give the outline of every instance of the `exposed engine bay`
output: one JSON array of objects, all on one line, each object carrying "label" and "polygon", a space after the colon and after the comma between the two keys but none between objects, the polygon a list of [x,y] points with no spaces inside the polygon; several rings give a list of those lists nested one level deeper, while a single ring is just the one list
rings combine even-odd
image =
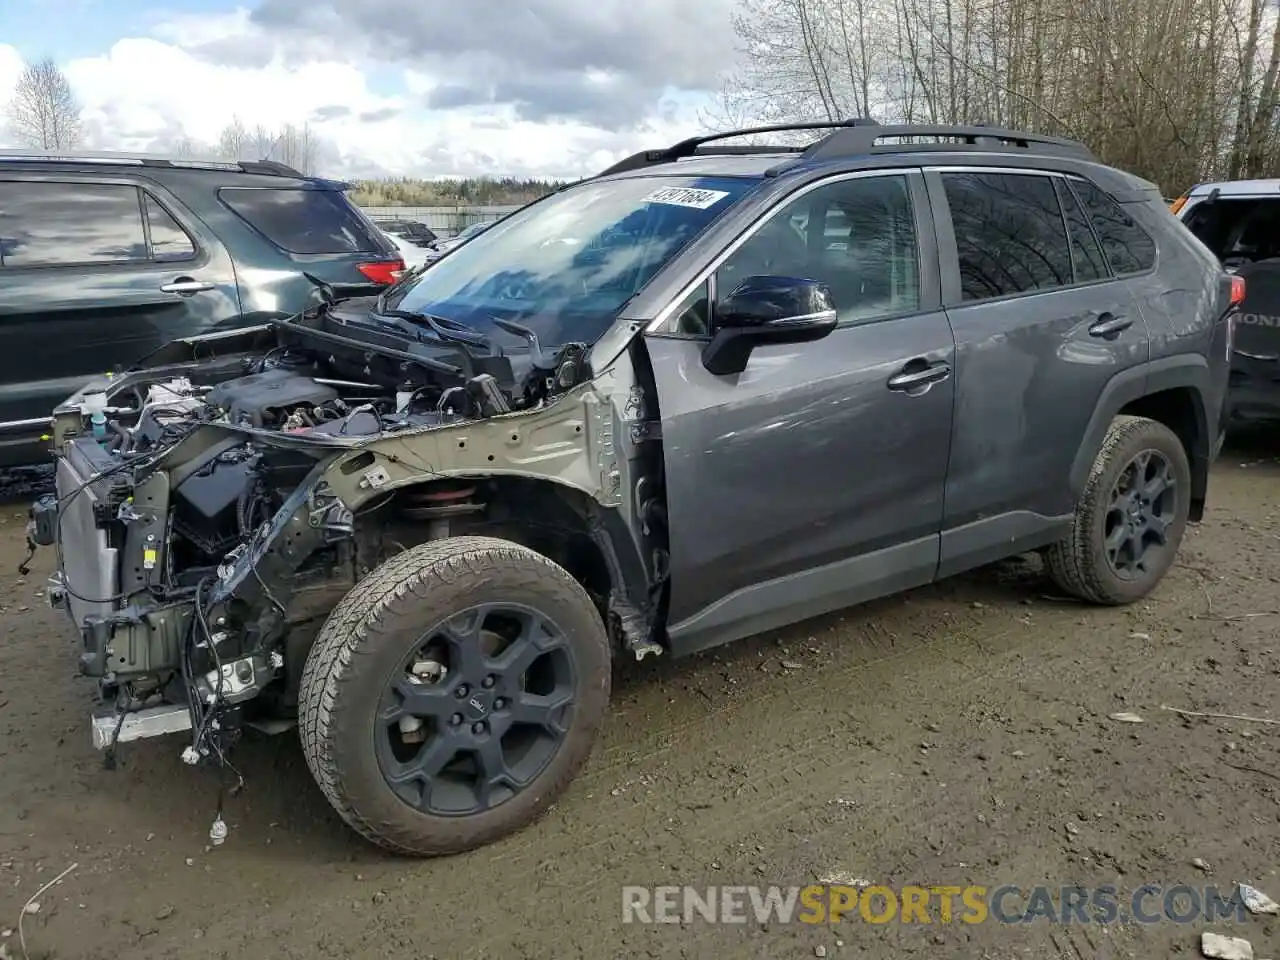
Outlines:
[{"label": "exposed engine bay", "polygon": [[[274,732],[292,724],[297,682],[310,641],[334,604],[363,574],[415,543],[479,530],[530,544],[581,576],[635,649],[653,652],[648,596],[623,597],[610,584],[649,582],[633,557],[618,555],[620,514],[600,506],[621,503],[614,420],[619,407],[597,394],[582,343],[546,350],[518,324],[504,327],[525,344],[507,350],[437,318],[372,317],[366,303],[345,313],[338,304],[286,322],[172,343],[140,369],[91,383],[54,412],[57,492],[32,507],[29,547],[57,545],[60,569],[50,582],[49,602],[68,611],[81,636],[80,672],[98,679],[107,709],[94,718],[94,743],[111,754],[117,742],[191,729],[186,762],[219,761],[243,723]],[[655,497],[649,497],[650,524],[661,520]],[[543,474],[557,484],[531,483]]]}]

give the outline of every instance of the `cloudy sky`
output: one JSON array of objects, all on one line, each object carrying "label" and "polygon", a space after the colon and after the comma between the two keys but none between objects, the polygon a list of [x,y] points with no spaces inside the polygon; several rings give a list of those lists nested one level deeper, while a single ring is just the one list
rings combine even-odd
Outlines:
[{"label": "cloudy sky", "polygon": [[326,172],[344,176],[474,174],[579,176],[637,149],[668,143],[696,132],[734,50],[728,16],[734,0],[240,0],[157,0],[158,8],[134,0],[0,0],[0,102],[7,102],[23,60],[50,55],[59,61],[84,108],[82,118],[90,147],[158,151],[182,137],[209,143],[236,116],[247,126],[308,123],[328,143]]}]

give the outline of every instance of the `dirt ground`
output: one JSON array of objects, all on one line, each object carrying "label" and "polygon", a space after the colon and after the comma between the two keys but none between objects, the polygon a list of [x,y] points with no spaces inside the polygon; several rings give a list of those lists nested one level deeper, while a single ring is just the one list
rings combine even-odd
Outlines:
[{"label": "dirt ground", "polygon": [[[27,898],[68,866],[78,865],[22,924],[31,958],[215,958],[936,957],[991,958],[1194,957],[1204,929],[1248,937],[1259,957],[1280,956],[1280,918],[1104,925],[867,923],[855,913],[838,924],[623,924],[623,885],[793,885],[838,876],[890,885],[1114,885],[1123,898],[1144,884],[1229,887],[1246,880],[1280,900],[1280,725],[1183,717],[1161,707],[1280,718],[1280,439],[1259,434],[1232,441],[1214,472],[1208,517],[1187,535],[1179,564],[1149,601],[1124,609],[1096,609],[1055,598],[1033,561],[1014,561],[681,662],[647,661],[620,669],[613,715],[585,773],[547,818],[504,843],[468,855],[423,863],[385,857],[355,838],[330,811],[309,777],[293,734],[247,740],[234,755],[248,787],[227,803],[228,840],[207,848],[217,791],[213,773],[182,766],[182,737],[123,745],[118,770],[107,771],[89,743],[91,685],[75,674],[75,639],[40,595],[52,558],[46,551],[25,580],[18,577],[24,504],[15,500],[0,513],[0,909],[0,948],[20,957],[16,922]],[[1110,720],[1119,711],[1137,712],[1142,725]]]}]

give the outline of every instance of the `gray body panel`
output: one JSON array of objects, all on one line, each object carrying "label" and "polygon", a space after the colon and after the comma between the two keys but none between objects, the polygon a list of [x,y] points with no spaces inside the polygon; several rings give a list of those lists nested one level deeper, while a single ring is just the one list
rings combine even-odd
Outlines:
[{"label": "gray body panel", "polygon": [[[662,414],[672,561],[669,630],[673,640],[702,630],[755,633],[762,608],[783,607],[796,619],[866,598],[850,592],[873,587],[872,594],[932,580],[936,567],[954,388],[948,378],[915,396],[890,390],[885,383],[913,358],[949,363],[954,349],[945,315],[937,312],[838,329],[821,343],[758,349],[742,376],[716,378],[701,366],[699,340],[648,337]],[[904,552],[857,569],[847,565],[891,546]]]},{"label": "gray body panel", "polygon": [[[1224,349],[1228,305],[1220,267],[1168,225],[1175,222],[1151,186],[1110,168],[1066,158],[1001,157],[1000,169],[1087,177],[1121,201],[1157,242],[1160,260],[1151,272],[1001,299],[962,303],[948,208],[932,175],[927,202],[914,183],[922,252],[922,287],[928,300],[931,281],[945,311],[839,329],[820,342],[758,349],[739,377],[713,377],[700,364],[703,341],[675,336],[673,310],[755,222],[813,183],[862,171],[919,169],[919,156],[851,162],[842,169],[784,171],[700,237],[630,303],[622,321],[594,347],[597,357],[616,356],[639,330],[645,330],[663,426],[671,546],[668,633],[674,653],[686,653],[904,589],[1057,541],[1069,530],[1080,492],[1110,423],[1126,405],[1161,390],[1193,388],[1204,442],[1192,454],[1201,499],[1220,430],[1227,364],[1209,361]],[[887,391],[885,381],[912,357],[945,358],[953,367],[952,377],[918,399]],[[1088,328],[1106,313],[1133,320],[1115,338],[1094,336]]]},{"label": "gray body panel", "polygon": [[[1072,482],[1071,466],[1086,437],[1090,418],[1115,374],[1145,364],[1150,358],[1150,333],[1136,293],[1142,289],[1147,277],[1116,277],[1039,292],[977,301],[964,301],[949,210],[938,170],[926,175],[940,248],[942,295],[956,340],[956,405],[939,572],[943,576],[1058,540],[1070,525],[1079,489]],[[1090,327],[1109,316],[1132,324],[1110,338],[1094,335]]]}]

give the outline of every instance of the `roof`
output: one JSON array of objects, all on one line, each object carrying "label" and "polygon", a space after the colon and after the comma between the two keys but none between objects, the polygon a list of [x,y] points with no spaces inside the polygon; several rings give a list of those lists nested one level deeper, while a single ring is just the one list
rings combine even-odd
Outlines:
[{"label": "roof", "polygon": [[1249,179],[1229,181],[1209,182],[1197,184],[1187,194],[1199,198],[1207,195],[1215,190],[1219,191],[1219,195],[1228,197],[1235,196],[1280,195],[1280,179]]},{"label": "roof", "polygon": [[[1097,158],[1080,142],[1057,137],[981,125],[882,125],[863,117],[848,120],[774,125],[732,130],[689,138],[665,148],[645,150],[623,159],[598,175],[608,176],[665,164],[697,156],[717,155],[752,156],[772,155],[779,160],[766,174],[803,164],[911,152],[1013,153],[1018,155],[1065,156],[1091,161]],[[720,142],[738,137],[782,133],[791,134],[804,132],[825,133],[809,144],[724,145]]]},{"label": "roof", "polygon": [[[1073,172],[1092,180],[1121,202],[1144,201],[1160,194],[1155,184],[1100,162],[1085,145],[1077,141],[1023,131],[983,126],[911,125],[883,125],[860,119],[751,128],[691,138],[666,148],[640,151],[589,179],[665,175],[776,177],[784,175],[816,176],[824,172],[925,164],[956,165],[982,163],[1007,167],[1046,167]],[[813,130],[824,134],[808,144],[725,145],[719,141],[741,136]]]},{"label": "roof", "polygon": [[95,168],[117,166],[168,170],[191,169],[310,179],[295,169],[279,162],[269,160],[251,161],[231,161],[209,158],[180,158],[151,154],[104,151],[51,151],[32,149],[0,149],[0,162],[36,166],[44,165],[64,167]]}]

